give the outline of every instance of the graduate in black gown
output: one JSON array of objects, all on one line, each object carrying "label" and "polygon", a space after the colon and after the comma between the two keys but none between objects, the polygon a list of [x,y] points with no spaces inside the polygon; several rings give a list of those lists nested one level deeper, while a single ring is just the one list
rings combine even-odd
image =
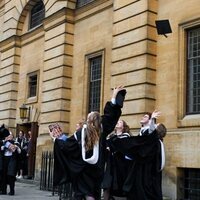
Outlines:
[{"label": "graduate in black gown", "polygon": [[8,129],[6,129],[4,124],[3,123],[0,127],[0,149],[1,147],[0,152],[0,194],[2,194],[3,186],[3,178],[2,180],[3,174],[3,151],[1,150],[4,145],[5,141],[5,139],[8,135],[9,136],[10,133],[9,133]]},{"label": "graduate in black gown", "polygon": [[114,132],[108,135],[107,140],[107,155],[105,168],[104,177],[102,185],[102,187],[104,190],[104,200],[109,200],[113,198],[113,196],[123,197],[127,195],[123,192],[123,185],[125,180],[126,180],[128,174],[130,163],[131,165],[132,160],[121,152],[114,149],[109,145],[109,141],[115,139],[113,138],[117,137],[121,139],[126,138],[131,136],[130,129],[128,125],[124,120],[120,119],[116,125]]},{"label": "graduate in black gown", "polygon": [[[161,172],[162,164],[161,147],[161,143],[159,139],[159,136],[156,131],[156,125],[154,130],[146,127],[144,132],[145,134],[122,139],[115,137],[111,142],[112,148],[117,150],[131,158],[132,158],[132,163],[129,169],[129,172],[123,186],[123,190],[127,193],[127,199],[132,200],[163,200],[162,195],[161,180],[162,176]],[[149,133],[147,132],[151,129]]]},{"label": "graduate in black gown", "polygon": [[99,200],[100,198],[101,183],[103,178],[105,158],[106,140],[107,135],[111,133],[114,129],[117,122],[121,114],[122,101],[123,101],[125,94],[124,92],[122,96],[118,97],[121,92],[120,91],[126,90],[121,86],[114,88],[111,102],[107,102],[104,109],[104,113],[102,117],[98,112],[92,112],[88,114],[87,120],[86,124],[82,128],[78,130],[70,137],[66,139],[63,139],[62,134],[57,131],[52,130],[49,134],[53,137],[56,137],[54,145],[54,185],[58,185],[66,182],[72,183],[72,187],[75,193],[75,199]]},{"label": "graduate in black gown", "polygon": [[15,185],[17,170],[18,155],[21,153],[21,150],[18,143],[14,141],[12,133],[6,138],[5,139],[6,141],[2,149],[4,153],[3,160],[3,185],[2,194],[7,194],[7,185],[9,185],[10,189],[9,195],[15,195]]}]

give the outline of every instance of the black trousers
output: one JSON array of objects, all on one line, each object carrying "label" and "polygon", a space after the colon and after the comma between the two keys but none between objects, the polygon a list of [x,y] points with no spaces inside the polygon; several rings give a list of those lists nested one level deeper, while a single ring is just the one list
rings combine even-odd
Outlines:
[{"label": "black trousers", "polygon": [[6,156],[4,157],[3,168],[2,184],[2,193],[5,194],[7,193],[7,185],[9,185],[10,189],[10,193],[13,193],[14,195],[14,190],[16,178],[15,176],[8,175],[8,169],[9,163],[11,158],[8,156],[7,158]]}]

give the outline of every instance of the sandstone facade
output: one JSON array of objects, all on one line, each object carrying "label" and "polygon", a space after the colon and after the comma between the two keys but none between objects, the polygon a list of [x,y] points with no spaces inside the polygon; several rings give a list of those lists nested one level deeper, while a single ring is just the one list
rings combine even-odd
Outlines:
[{"label": "sandstone facade", "polygon": [[[123,110],[122,117],[130,126],[133,132],[137,133],[141,116],[147,111],[160,110],[162,115],[159,121],[164,123],[169,131],[164,141],[166,149],[166,164],[163,181],[163,193],[175,200],[178,194],[177,183],[180,168],[200,168],[199,148],[200,136],[199,130],[200,124],[199,115],[186,115],[185,108],[186,101],[185,96],[186,67],[185,56],[186,49],[185,42],[187,29],[200,25],[200,17],[199,13],[200,7],[198,0],[176,0],[172,1],[160,0],[95,0],[80,8],[76,8],[76,0],[68,0],[64,1],[56,0],[43,0],[45,8],[45,17],[42,24],[33,29],[29,29],[30,10],[38,0],[0,0],[0,6],[0,122],[7,124],[14,133],[18,124],[24,125],[19,116],[19,107],[24,103],[30,107],[31,113],[29,120],[23,123],[37,122],[39,126],[37,145],[35,171],[38,179],[41,166],[41,155],[43,150],[52,150],[52,143],[48,135],[48,125],[53,122],[59,122],[67,133],[72,134],[79,119],[85,118],[87,114],[88,90],[88,60],[92,57],[99,55],[103,57],[102,71],[101,112],[106,101],[110,99],[111,88],[122,83],[128,91]],[[155,24],[156,19],[169,19],[173,33],[166,38],[157,34]],[[33,98],[27,98],[27,77],[33,73],[37,73],[38,81],[37,96]]]}]

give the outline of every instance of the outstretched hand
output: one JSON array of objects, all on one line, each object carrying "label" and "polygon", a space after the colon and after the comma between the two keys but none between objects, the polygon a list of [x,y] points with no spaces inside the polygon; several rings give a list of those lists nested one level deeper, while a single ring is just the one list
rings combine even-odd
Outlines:
[{"label": "outstretched hand", "polygon": [[151,118],[157,119],[161,114],[161,112],[156,110],[154,110],[151,116]]},{"label": "outstretched hand", "polygon": [[49,134],[52,139],[59,138],[62,134],[62,130],[58,128],[54,127],[54,128],[51,129],[53,130],[49,130]]},{"label": "outstretched hand", "polygon": [[113,91],[112,98],[116,98],[117,95],[119,91],[126,89],[121,85],[116,87],[115,87]]}]

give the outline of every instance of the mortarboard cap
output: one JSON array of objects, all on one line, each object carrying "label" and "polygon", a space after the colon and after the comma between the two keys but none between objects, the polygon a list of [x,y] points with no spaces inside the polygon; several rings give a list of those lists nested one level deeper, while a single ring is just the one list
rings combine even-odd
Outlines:
[{"label": "mortarboard cap", "polygon": [[117,93],[116,100],[116,104],[120,107],[122,108],[123,106],[124,98],[125,100],[126,90],[124,89],[122,90]]},{"label": "mortarboard cap", "polygon": [[169,21],[170,20],[157,20],[155,21],[157,32],[159,35],[165,35],[163,36],[167,37],[166,34],[168,33],[172,33],[171,27]]}]

